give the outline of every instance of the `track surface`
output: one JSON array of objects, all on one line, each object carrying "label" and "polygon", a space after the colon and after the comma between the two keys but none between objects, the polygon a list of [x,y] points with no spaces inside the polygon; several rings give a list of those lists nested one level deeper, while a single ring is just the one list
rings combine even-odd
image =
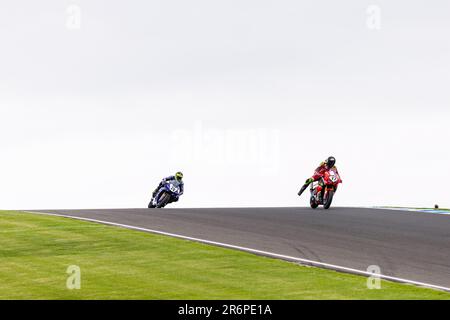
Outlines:
[{"label": "track surface", "polygon": [[382,274],[450,288],[450,216],[389,210],[358,208],[333,208],[329,210],[302,208],[215,208],[210,209],[123,209],[79,210],[39,210],[39,212],[55,213],[70,216],[88,218],[145,228],[234,245],[312,260],[362,270],[366,270],[369,265],[379,265]]}]

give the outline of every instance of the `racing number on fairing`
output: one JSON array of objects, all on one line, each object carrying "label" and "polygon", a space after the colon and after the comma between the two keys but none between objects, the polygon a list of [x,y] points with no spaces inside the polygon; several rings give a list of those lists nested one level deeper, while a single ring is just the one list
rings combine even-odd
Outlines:
[{"label": "racing number on fairing", "polygon": [[335,173],[330,173],[330,179],[332,182],[336,182],[337,181],[337,177],[336,177]]}]

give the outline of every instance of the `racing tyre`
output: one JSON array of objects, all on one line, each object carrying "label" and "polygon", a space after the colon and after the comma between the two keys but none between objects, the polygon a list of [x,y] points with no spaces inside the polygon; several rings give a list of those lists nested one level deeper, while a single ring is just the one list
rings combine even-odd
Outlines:
[{"label": "racing tyre", "polygon": [[312,196],[311,195],[310,201],[310,205],[312,209],[316,209],[318,206],[317,202],[316,202],[314,197]]},{"label": "racing tyre", "polygon": [[161,197],[160,200],[159,204],[155,207],[160,208],[164,208],[169,202],[171,197],[168,193],[164,192]]},{"label": "racing tyre", "polygon": [[324,209],[329,209],[331,205],[333,199],[334,193],[334,192],[335,191],[331,190],[327,192],[326,199],[324,205]]},{"label": "racing tyre", "polygon": [[152,200],[151,200],[148,205],[148,208],[154,208],[156,207],[152,204]]}]

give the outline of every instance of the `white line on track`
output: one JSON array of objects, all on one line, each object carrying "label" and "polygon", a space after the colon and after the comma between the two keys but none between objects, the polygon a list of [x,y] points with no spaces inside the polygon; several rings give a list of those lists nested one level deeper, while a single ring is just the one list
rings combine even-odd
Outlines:
[{"label": "white line on track", "polygon": [[372,209],[384,210],[399,211],[406,212],[425,213],[429,213],[445,215],[450,215],[450,211],[445,210],[433,209],[424,209],[406,208],[378,207],[366,207]]},{"label": "white line on track", "polygon": [[366,271],[327,263],[296,257],[276,253],[260,250],[224,243],[203,239],[177,234],[156,230],[107,221],[61,214],[43,212],[21,211],[27,213],[44,215],[62,217],[114,226],[135,230],[153,233],[177,238],[213,245],[247,252],[270,257],[297,262],[303,264],[315,266],[350,273],[382,278],[383,279],[426,287],[450,292],[450,288],[401,278],[380,274],[376,274]]}]

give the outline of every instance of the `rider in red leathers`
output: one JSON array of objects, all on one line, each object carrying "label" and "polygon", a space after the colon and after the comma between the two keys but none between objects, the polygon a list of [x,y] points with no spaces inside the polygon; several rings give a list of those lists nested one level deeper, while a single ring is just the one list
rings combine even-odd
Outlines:
[{"label": "rider in red leathers", "polygon": [[[338,172],[335,163],[336,161],[334,157],[330,156],[317,167],[312,177],[307,179],[302,187],[298,193],[299,197],[301,195],[312,182],[320,180],[324,175],[325,173],[331,169],[333,169],[337,174]],[[323,198],[323,194],[325,189],[322,189],[321,198]]]}]

